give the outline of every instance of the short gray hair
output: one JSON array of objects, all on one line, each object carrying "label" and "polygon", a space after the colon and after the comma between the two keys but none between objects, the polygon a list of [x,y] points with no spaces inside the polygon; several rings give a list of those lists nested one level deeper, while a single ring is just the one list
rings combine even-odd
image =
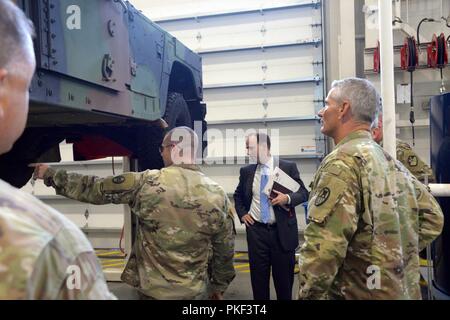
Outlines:
[{"label": "short gray hair", "polygon": [[380,103],[381,101],[380,96],[372,83],[366,79],[356,78],[348,78],[332,82],[332,86],[335,90],[333,96],[333,98],[341,102],[347,100],[350,102],[352,114],[355,121],[360,122],[367,123],[371,125],[376,121],[380,110]]},{"label": "short gray hair", "polygon": [[173,144],[178,146],[182,150],[187,151],[191,151],[191,155],[195,156],[199,144],[199,140],[198,136],[195,131],[188,127],[177,127],[172,129],[166,133],[163,141],[164,143],[169,142]]},{"label": "short gray hair", "polygon": [[15,59],[21,59],[24,55],[30,46],[31,40],[34,36],[34,29],[32,23],[18,7],[10,0],[0,0],[0,68],[4,68],[13,62],[18,61]]}]

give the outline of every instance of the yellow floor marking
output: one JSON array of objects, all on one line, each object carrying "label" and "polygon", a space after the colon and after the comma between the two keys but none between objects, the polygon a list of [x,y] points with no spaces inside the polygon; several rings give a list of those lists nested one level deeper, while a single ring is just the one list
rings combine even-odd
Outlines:
[{"label": "yellow floor marking", "polygon": [[96,253],[100,254],[109,254],[113,253],[118,254],[122,254],[121,251],[117,250],[112,250],[114,251],[109,250],[111,251],[99,252]]},{"label": "yellow floor marking", "polygon": [[104,259],[100,260],[101,264],[106,264],[120,262],[124,262],[124,260],[122,259]]},{"label": "yellow floor marking", "polygon": [[126,265],[123,263],[118,263],[114,264],[110,264],[101,266],[104,268],[116,267],[120,266],[123,267]]},{"label": "yellow floor marking", "polygon": [[122,271],[126,268],[123,266],[111,266],[113,267],[108,267],[102,268],[103,271],[110,270],[120,270]]},{"label": "yellow floor marking", "polygon": [[235,253],[234,258],[238,258],[244,256],[244,254],[240,253],[241,254],[236,254]]},{"label": "yellow floor marking", "polygon": [[427,267],[428,265],[428,261],[424,259],[420,259],[420,266]]},{"label": "yellow floor marking", "polygon": [[120,252],[119,250],[113,249],[98,249],[94,251],[97,253],[101,253],[99,254],[103,253],[116,252]]},{"label": "yellow floor marking", "polygon": [[117,252],[111,252],[99,254],[96,255],[99,257],[114,256],[116,255],[119,256],[124,256],[122,257],[126,256],[119,251]]},{"label": "yellow floor marking", "polygon": [[241,268],[245,268],[249,267],[249,264],[247,263],[245,264],[238,264],[234,266],[234,267],[238,269]]}]

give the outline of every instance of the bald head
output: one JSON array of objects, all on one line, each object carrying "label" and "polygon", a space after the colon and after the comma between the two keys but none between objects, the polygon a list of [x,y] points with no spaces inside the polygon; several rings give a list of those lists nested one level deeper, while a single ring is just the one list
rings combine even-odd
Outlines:
[{"label": "bald head", "polygon": [[161,153],[166,167],[175,164],[194,164],[197,152],[198,151],[199,139],[197,135],[191,128],[187,127],[178,127],[169,131],[165,136],[163,140]]}]

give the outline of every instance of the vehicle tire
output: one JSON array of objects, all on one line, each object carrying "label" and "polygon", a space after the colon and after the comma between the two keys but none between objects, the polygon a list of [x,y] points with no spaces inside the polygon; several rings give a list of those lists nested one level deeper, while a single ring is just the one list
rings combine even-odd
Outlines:
[{"label": "vehicle tire", "polygon": [[150,169],[160,169],[164,167],[164,163],[160,154],[159,149],[163,139],[164,130],[159,128],[153,127],[141,127],[138,131],[137,139],[138,143],[138,150],[137,154],[138,164],[138,171],[144,171]]},{"label": "vehicle tire", "polygon": [[[164,167],[163,161],[159,151],[161,145],[166,131],[155,127],[142,127],[139,131],[137,138],[139,142],[138,163],[139,171],[142,171],[150,169],[160,169]],[[166,130],[172,129],[176,127],[183,126],[192,127],[192,122],[188,106],[184,99],[182,94],[175,92],[169,92],[166,107],[165,114],[163,118],[168,124],[169,126]]]},{"label": "vehicle tire", "polygon": [[167,100],[166,109],[163,118],[168,124],[170,130],[176,127],[185,126],[192,128],[192,122],[191,117],[188,106],[182,94],[175,92],[169,92]]}]

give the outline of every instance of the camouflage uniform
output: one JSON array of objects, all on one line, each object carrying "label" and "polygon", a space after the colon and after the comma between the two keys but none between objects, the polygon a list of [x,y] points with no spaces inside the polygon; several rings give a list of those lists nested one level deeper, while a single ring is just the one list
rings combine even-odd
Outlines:
[{"label": "camouflage uniform", "polygon": [[398,139],[397,140],[396,150],[397,156],[397,160],[401,162],[417,179],[423,183],[427,182],[425,179],[428,175],[428,183],[434,183],[436,180],[434,176],[433,172],[429,166],[415,153],[409,144]]},{"label": "camouflage uniform", "polygon": [[[441,232],[443,225],[443,215],[440,207],[424,185],[411,175],[401,163],[392,159],[380,146],[373,141],[369,132],[363,131],[356,131],[347,136],[324,160],[315,176],[309,203],[309,223],[305,231],[305,242],[300,251],[299,290],[298,299],[421,299],[419,283],[419,251],[436,238]],[[379,287],[373,277],[375,268],[379,268]]]},{"label": "camouflage uniform", "polygon": [[235,276],[233,264],[235,234],[233,216],[234,210],[224,190],[217,184],[203,174],[197,166],[191,165],[165,167],[161,170],[149,170],[139,173],[128,173],[118,176],[101,179],[93,176],[83,176],[61,170],[55,171],[50,168],[46,173],[44,179],[45,183],[54,187],[57,193],[73,199],[94,204],[116,203],[129,204],[132,210],[138,217],[137,237],[129,260],[121,279],[128,284],[135,287],[143,294],[154,299],[206,299],[208,290],[224,292]]},{"label": "camouflage uniform", "polygon": [[[71,222],[59,213],[28,194],[14,188],[0,180],[0,299],[14,300],[19,299],[115,299],[108,289],[98,260],[90,244],[82,232]],[[72,280],[77,278],[73,270],[74,266],[80,268],[79,289]],[[72,289],[66,283],[72,284]]]}]

